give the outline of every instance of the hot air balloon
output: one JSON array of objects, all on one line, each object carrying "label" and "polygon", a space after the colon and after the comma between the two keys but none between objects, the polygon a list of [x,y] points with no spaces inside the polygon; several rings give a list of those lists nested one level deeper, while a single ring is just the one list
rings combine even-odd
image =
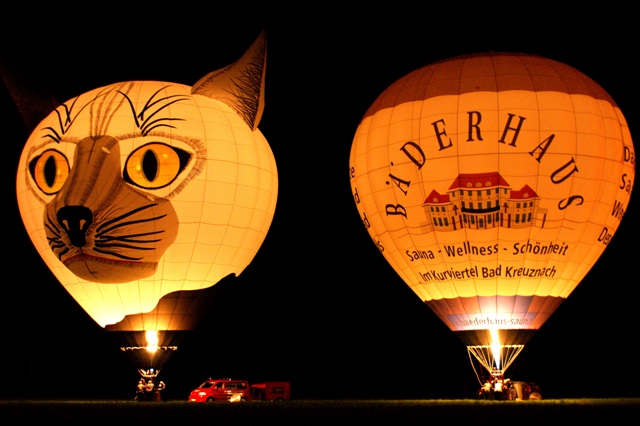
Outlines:
[{"label": "hot air balloon", "polygon": [[60,104],[32,131],[21,154],[16,183],[18,206],[28,235],[51,272],[94,321],[122,342],[121,350],[134,354],[134,361],[144,376],[154,378],[185,335],[206,315],[214,284],[240,274],[252,261],[266,237],[274,215],[278,189],[278,176],[274,156],[266,139],[258,128],[264,106],[264,81],[266,65],[266,35],[262,33],[238,61],[222,69],[209,73],[192,86],[163,81],[127,81],[96,88]]},{"label": "hot air balloon", "polygon": [[350,183],[357,210],[374,244],[399,276],[467,346],[472,364],[494,378],[504,378],[504,373],[528,341],[578,285],[611,241],[622,219],[630,199],[635,171],[635,154],[629,129],[621,110],[601,86],[573,67],[544,57],[520,53],[496,52],[459,56],[419,68],[390,85],[370,107],[357,127],[350,154]]}]

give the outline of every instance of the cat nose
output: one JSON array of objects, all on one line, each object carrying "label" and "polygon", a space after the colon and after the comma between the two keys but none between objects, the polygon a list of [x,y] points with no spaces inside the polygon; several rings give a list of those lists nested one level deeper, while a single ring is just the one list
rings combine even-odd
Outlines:
[{"label": "cat nose", "polygon": [[72,244],[77,247],[82,247],[86,245],[86,231],[93,221],[93,215],[91,210],[84,206],[65,206],[59,209],[57,213],[57,220],[67,234]]}]

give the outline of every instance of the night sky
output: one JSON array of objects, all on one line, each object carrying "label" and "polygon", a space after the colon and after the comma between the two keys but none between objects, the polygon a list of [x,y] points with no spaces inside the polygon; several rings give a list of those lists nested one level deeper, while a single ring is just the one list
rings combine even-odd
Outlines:
[{"label": "night sky", "polygon": [[[630,12],[607,5],[610,10],[581,11],[575,15],[551,10],[507,7],[512,12],[440,10],[426,14],[415,10],[348,16],[334,11],[312,10],[291,21],[272,11],[243,18],[240,13],[212,15],[181,7],[150,16],[113,11],[91,19],[5,16],[21,29],[9,34],[4,21],[0,57],[3,65],[16,68],[38,93],[63,101],[98,86],[126,80],[156,80],[192,84],[208,73],[238,59],[263,29],[268,32],[266,107],[259,127],[269,141],[278,165],[280,192],[272,228],[253,262],[239,277],[218,284],[210,315],[192,332],[161,373],[170,399],[186,399],[190,390],[209,377],[245,378],[251,382],[289,379],[295,396],[302,398],[470,398],[479,387],[464,345],[404,283],[382,257],[364,229],[352,198],[347,171],[353,134],[368,107],[386,87],[417,68],[458,55],[488,51],[507,51],[537,54],[571,65],[599,83],[621,107],[635,139],[640,138],[640,86],[637,76],[637,26],[630,25]],[[0,398],[133,398],[138,374],[107,334],[69,296],[36,253],[22,225],[15,199],[15,174],[22,147],[29,134],[3,85],[0,89],[4,154],[4,182],[5,276],[0,294],[1,357]],[[640,396],[638,309],[638,198],[633,196],[622,223],[605,252],[579,286],[529,342],[507,374],[510,378],[541,383],[543,397]]]}]

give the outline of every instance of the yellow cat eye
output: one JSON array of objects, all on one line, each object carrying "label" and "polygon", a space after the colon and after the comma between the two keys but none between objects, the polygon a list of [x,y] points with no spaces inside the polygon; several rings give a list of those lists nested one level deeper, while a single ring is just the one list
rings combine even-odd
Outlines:
[{"label": "yellow cat eye", "polygon": [[164,187],[172,183],[178,175],[184,168],[189,158],[189,154],[181,149],[162,143],[153,142],[145,145],[132,152],[127,159],[124,170],[124,180],[133,185],[146,189],[156,189]]},{"label": "yellow cat eye", "polygon": [[69,175],[70,168],[66,156],[57,150],[48,150],[36,157],[31,161],[29,166],[31,174],[36,184],[41,191],[49,196],[59,192]]}]

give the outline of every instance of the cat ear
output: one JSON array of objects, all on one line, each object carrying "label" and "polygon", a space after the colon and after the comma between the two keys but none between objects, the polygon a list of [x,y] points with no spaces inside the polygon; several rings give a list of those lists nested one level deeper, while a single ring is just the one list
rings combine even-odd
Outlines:
[{"label": "cat ear", "polygon": [[197,94],[221,101],[233,108],[244,120],[252,130],[256,129],[261,119],[264,107],[264,85],[266,66],[266,35],[263,31],[239,60],[228,66],[207,74],[192,86],[192,94]]}]

